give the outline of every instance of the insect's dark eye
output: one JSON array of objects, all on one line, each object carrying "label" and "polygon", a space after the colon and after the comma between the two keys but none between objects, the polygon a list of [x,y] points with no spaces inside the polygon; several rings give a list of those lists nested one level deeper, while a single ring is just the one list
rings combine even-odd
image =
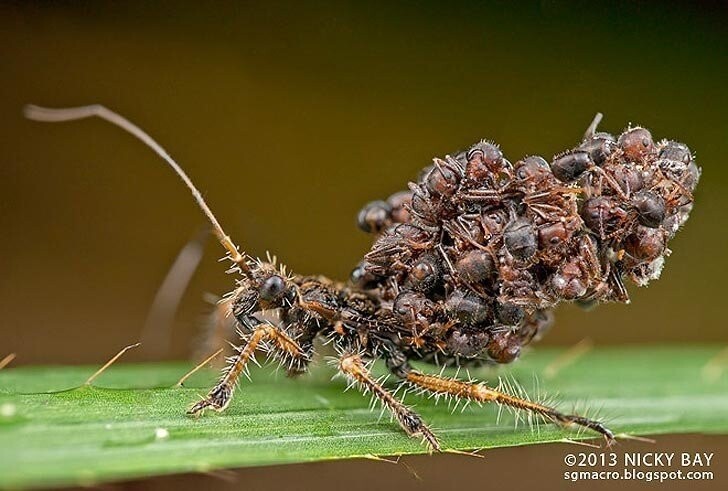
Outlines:
[{"label": "insect's dark eye", "polygon": [[274,300],[280,296],[285,291],[286,287],[285,280],[281,276],[273,275],[265,280],[260,288],[260,296],[263,300],[270,301]]},{"label": "insect's dark eye", "polygon": [[433,214],[433,207],[430,201],[423,195],[418,193],[414,193],[412,199],[411,206],[413,211],[423,217],[428,217]]}]

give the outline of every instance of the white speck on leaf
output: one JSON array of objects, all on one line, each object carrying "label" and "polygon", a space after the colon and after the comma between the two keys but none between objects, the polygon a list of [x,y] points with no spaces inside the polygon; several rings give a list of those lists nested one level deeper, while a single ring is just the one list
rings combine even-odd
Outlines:
[{"label": "white speck on leaf", "polygon": [[17,412],[17,408],[15,404],[9,403],[5,403],[1,405],[0,406],[0,416],[8,418],[15,416]]}]

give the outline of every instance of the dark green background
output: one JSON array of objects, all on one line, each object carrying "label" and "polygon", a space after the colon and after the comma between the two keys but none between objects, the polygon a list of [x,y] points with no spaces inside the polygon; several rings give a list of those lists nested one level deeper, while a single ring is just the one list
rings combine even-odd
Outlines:
[{"label": "dark green background", "polygon": [[[137,339],[153,295],[177,251],[205,222],[185,189],[150,151],[118,130],[98,121],[49,126],[22,120],[20,107],[28,102],[56,106],[102,103],[119,111],[152,133],[189,171],[230,233],[254,255],[271,249],[297,271],[344,278],[369,246],[370,239],[355,228],[355,214],[363,203],[403,188],[430,159],[486,138],[498,141],[511,161],[532,152],[549,156],[576,143],[596,111],[605,112],[603,128],[617,133],[631,121],[651,128],[656,138],[677,138],[691,146],[704,170],[692,219],[671,245],[674,250],[661,280],[633,294],[633,305],[607,305],[587,313],[571,307],[559,309],[556,326],[543,343],[570,345],[588,336],[598,344],[726,342],[727,225],[728,83],[728,17],[723,3],[618,2],[614,3],[543,1],[539,3],[384,2],[140,3],[1,3],[0,12],[0,355],[15,350],[18,364],[98,362]],[[498,469],[497,483],[559,484],[561,456],[572,447],[490,452],[488,465],[462,458],[411,459],[411,468],[425,479],[417,482],[404,467],[349,463],[245,471],[232,487],[271,488],[297,482],[320,486],[345,478],[350,489],[463,485],[489,488]],[[186,296],[178,316],[170,358],[184,358],[195,348],[203,292],[223,293],[232,286],[217,259],[222,252],[210,242],[207,255]],[[721,440],[668,441],[676,449],[716,450]],[[217,480],[156,480],[160,487],[220,485]],[[128,353],[128,360],[149,357],[139,350]]]}]

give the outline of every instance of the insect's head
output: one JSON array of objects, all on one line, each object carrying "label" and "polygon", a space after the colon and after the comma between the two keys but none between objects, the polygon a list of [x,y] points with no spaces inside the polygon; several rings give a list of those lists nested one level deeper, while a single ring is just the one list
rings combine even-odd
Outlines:
[{"label": "insect's head", "polygon": [[233,315],[243,324],[255,313],[261,311],[273,311],[283,308],[289,308],[294,304],[296,297],[296,289],[291,277],[286,272],[285,266],[278,266],[274,258],[267,261],[253,260],[248,274],[238,281],[238,286],[233,294]]}]

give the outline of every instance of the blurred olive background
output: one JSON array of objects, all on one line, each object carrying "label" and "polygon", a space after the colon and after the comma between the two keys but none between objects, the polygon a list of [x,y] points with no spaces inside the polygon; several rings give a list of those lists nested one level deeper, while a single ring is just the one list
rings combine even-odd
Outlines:
[{"label": "blurred olive background", "polygon": [[[102,103],[122,113],[156,137],[189,172],[230,234],[252,254],[275,253],[297,271],[344,278],[370,245],[370,238],[356,229],[355,214],[364,203],[402,189],[433,156],[447,154],[485,137],[499,143],[511,161],[528,154],[551,155],[577,143],[597,110],[606,114],[601,128],[617,133],[631,121],[649,127],[656,138],[677,138],[692,147],[704,172],[692,218],[671,245],[673,251],[662,278],[647,289],[632,288],[633,305],[605,305],[589,313],[569,306],[558,310],[557,325],[542,343],[570,345],[588,336],[597,344],[726,342],[725,304],[728,275],[728,175],[724,161],[728,151],[728,19],[724,3],[615,2],[611,3],[545,1],[527,4],[464,2],[279,2],[182,4],[174,2],[0,3],[0,354],[18,352],[17,363],[98,363],[125,345],[137,341],[153,296],[176,254],[205,222],[185,188],[150,150],[117,129],[96,119],[54,126],[24,121],[20,109],[26,103],[60,106]],[[205,257],[186,294],[177,317],[169,358],[186,358],[195,348],[201,316],[208,308],[202,300],[203,292],[223,293],[232,287],[218,246],[210,240]],[[357,463],[309,468],[309,479],[351,473]],[[526,462],[538,461],[538,449],[520,453],[491,453]],[[128,354],[128,360],[150,359],[141,348]],[[303,466],[276,471],[292,480]]]},{"label": "blurred olive background", "polygon": [[[24,121],[20,111],[25,102],[56,106],[102,103],[120,112],[153,134],[186,168],[228,230],[251,254],[274,252],[298,272],[344,278],[370,245],[370,238],[355,227],[355,214],[364,203],[402,189],[429,160],[487,137],[499,143],[512,161],[530,153],[550,156],[577,143],[596,111],[605,113],[603,129],[618,132],[631,121],[648,126],[656,138],[677,138],[693,148],[704,171],[693,216],[674,242],[663,278],[646,289],[633,289],[633,305],[605,305],[589,313],[569,306],[558,311],[557,325],[543,343],[568,345],[586,337],[603,344],[725,342],[725,299],[728,264],[727,174],[724,159],[728,152],[728,42],[725,9],[715,4],[608,3],[546,1],[537,4],[419,3],[275,2],[185,5],[174,3],[11,3],[0,6],[0,162],[0,352],[18,351],[18,363],[93,363],[137,339],[153,296],[177,252],[205,222],[185,188],[150,150],[117,129],[98,120],[52,125]],[[183,301],[174,331],[169,358],[185,358],[194,348],[200,315],[208,309],[202,298],[203,292],[224,293],[231,287],[217,244],[210,240],[204,260]],[[143,349],[128,358],[145,358]]]}]

